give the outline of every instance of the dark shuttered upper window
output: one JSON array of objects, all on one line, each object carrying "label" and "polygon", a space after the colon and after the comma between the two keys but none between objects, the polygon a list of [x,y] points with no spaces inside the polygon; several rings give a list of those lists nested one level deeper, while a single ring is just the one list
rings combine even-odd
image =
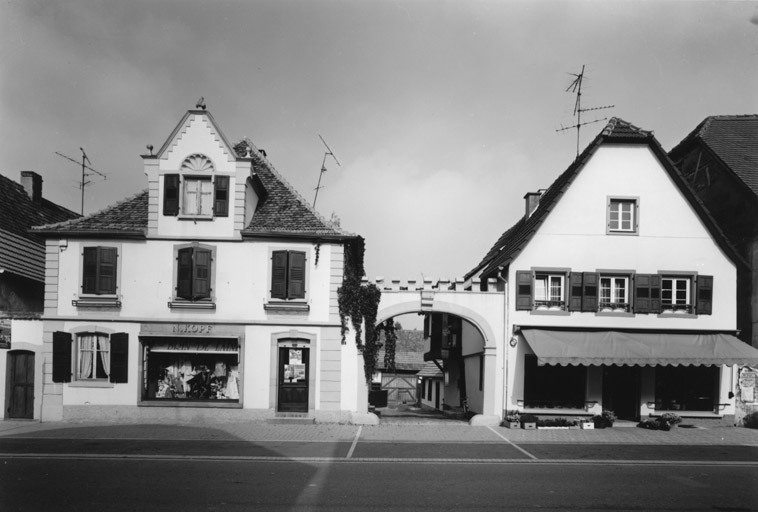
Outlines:
[{"label": "dark shuttered upper window", "polygon": [[272,264],[271,297],[275,299],[287,300],[300,299],[305,299],[306,258],[305,252],[297,251],[273,251],[272,256]]},{"label": "dark shuttered upper window", "polygon": [[83,250],[83,266],[82,293],[87,294],[116,294],[117,249],[113,247],[85,247]]},{"label": "dark shuttered upper window", "polygon": [[213,259],[211,250],[199,247],[186,247],[177,251],[177,276],[176,297],[179,298],[193,301],[211,298],[211,268]]}]

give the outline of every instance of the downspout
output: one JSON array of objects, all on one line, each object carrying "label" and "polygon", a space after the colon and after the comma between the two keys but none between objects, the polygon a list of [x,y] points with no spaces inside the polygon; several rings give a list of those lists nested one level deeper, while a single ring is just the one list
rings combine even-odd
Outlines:
[{"label": "downspout", "polygon": [[503,373],[504,377],[503,394],[501,408],[501,413],[503,416],[503,420],[507,408],[508,370],[508,354],[509,340],[507,340],[507,336],[508,332],[507,325],[509,299],[508,286],[507,288],[508,281],[501,275],[504,269],[503,265],[498,267],[497,279],[503,282],[504,290],[504,301],[503,324],[503,347],[504,351],[503,358]]}]

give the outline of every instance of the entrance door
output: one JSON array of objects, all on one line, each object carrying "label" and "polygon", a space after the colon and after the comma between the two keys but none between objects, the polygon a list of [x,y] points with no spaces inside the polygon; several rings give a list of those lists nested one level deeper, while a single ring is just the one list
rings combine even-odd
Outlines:
[{"label": "entrance door", "polygon": [[35,356],[33,352],[29,351],[13,351],[8,354],[7,364],[8,386],[8,418],[17,418],[32,419],[34,408],[34,378]]},{"label": "entrance door", "polygon": [[309,387],[309,348],[301,348],[279,347],[278,406],[277,410],[283,412],[308,412]]},{"label": "entrance door", "polygon": [[635,366],[613,366],[604,366],[603,381],[603,409],[613,411],[619,419],[639,421],[640,397],[640,368]]}]

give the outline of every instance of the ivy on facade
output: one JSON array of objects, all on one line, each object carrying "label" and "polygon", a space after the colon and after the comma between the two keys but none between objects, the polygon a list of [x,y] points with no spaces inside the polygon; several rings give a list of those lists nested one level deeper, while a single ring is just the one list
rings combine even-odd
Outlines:
[{"label": "ivy on facade", "polygon": [[[355,332],[355,345],[362,354],[364,362],[364,373],[367,384],[371,382],[376,370],[379,350],[383,346],[379,340],[379,333],[383,326],[376,326],[376,322],[381,293],[378,287],[371,283],[364,286],[360,283],[365,272],[364,265],[365,243],[364,238],[358,237],[345,244],[344,273],[342,286],[338,290],[338,302],[341,325],[342,344],[346,344],[346,335],[349,329],[348,324],[348,318]],[[391,360],[394,368],[394,343],[393,341]],[[366,325],[364,337],[363,329]]]}]

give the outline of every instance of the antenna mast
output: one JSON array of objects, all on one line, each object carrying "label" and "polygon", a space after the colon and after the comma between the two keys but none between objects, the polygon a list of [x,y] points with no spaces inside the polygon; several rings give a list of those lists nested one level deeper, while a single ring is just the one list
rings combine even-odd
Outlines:
[{"label": "antenna mast", "polygon": [[572,129],[576,129],[577,137],[577,156],[579,156],[580,150],[580,130],[581,126],[606,120],[608,118],[597,119],[592,121],[581,123],[581,116],[584,111],[585,112],[612,108],[616,105],[611,105],[599,107],[587,108],[582,109],[581,105],[582,85],[585,74],[585,65],[583,65],[580,74],[572,74],[575,78],[566,90],[566,92],[573,92],[576,96],[575,104],[573,114],[577,119],[576,124],[566,127],[561,126],[561,128],[555,131],[559,132]]},{"label": "antenna mast", "polygon": [[[94,169],[86,164],[87,162],[91,163],[83,148],[80,147],[82,154],[81,166],[82,170],[82,175],[79,187],[81,190],[81,215],[84,215],[84,192],[85,186],[91,182],[86,180],[87,176],[95,174],[101,176],[104,180],[108,177],[103,173]],[[58,152],[55,152],[56,154],[79,165],[79,161]],[[87,170],[91,171],[88,174]]]},{"label": "antenna mast", "polygon": [[319,190],[322,188],[321,184],[321,180],[323,175],[327,170],[325,166],[325,163],[327,156],[331,156],[334,160],[338,166],[341,166],[336,156],[332,151],[322,136],[319,133],[319,137],[327,150],[324,155],[320,172],[317,186],[314,191],[316,191],[313,203],[313,208],[315,209],[317,199]]}]

